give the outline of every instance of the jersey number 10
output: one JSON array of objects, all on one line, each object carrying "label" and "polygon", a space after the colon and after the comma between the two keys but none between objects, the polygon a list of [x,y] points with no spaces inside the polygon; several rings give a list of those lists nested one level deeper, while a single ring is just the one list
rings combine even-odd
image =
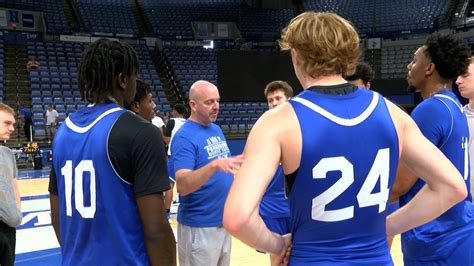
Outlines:
[{"label": "jersey number 10", "polygon": [[[80,214],[83,218],[93,218],[95,214],[96,208],[96,193],[95,170],[92,160],[82,160],[74,169],[74,176],[75,180],[74,185],[74,192],[75,208]],[[61,169],[61,174],[64,176],[65,186],[66,216],[72,216],[72,206],[71,202],[72,194],[73,172],[72,160],[67,160],[65,164]],[[86,207],[84,205],[83,180],[83,176],[84,172],[89,172],[90,176],[90,206]]]},{"label": "jersey number 10", "polygon": [[[326,210],[326,206],[347,190],[354,181],[354,166],[344,157],[340,156],[321,159],[312,170],[313,175],[313,179],[322,179],[326,178],[327,173],[331,171],[341,171],[341,178],[325,191],[312,200],[312,219],[318,221],[333,222],[346,220],[354,217],[354,206],[349,206],[344,208],[333,210]],[[378,205],[378,213],[383,212],[386,208],[387,201],[389,196],[389,171],[390,149],[386,148],[378,151],[372,166],[360,190],[357,195],[357,201],[360,208]],[[379,186],[380,184],[379,192],[373,194],[372,192],[380,178]]]}]

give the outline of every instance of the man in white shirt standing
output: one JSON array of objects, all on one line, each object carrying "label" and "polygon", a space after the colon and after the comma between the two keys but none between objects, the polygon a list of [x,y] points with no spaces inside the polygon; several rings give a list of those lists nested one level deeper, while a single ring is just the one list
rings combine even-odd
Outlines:
[{"label": "man in white shirt standing", "polygon": [[159,109],[156,108],[155,111],[156,109],[156,114],[154,118],[152,120],[152,124],[153,124],[159,128],[163,136],[163,128],[165,125],[163,120],[159,115],[160,112]]},{"label": "man in white shirt standing", "polygon": [[49,105],[47,108],[45,116],[46,122],[46,134],[49,142],[51,142],[52,138],[53,137],[55,133],[59,115],[57,111],[54,109],[52,105]]},{"label": "man in white shirt standing", "polygon": [[458,85],[460,94],[465,98],[469,99],[469,103],[464,106],[464,111],[467,117],[469,129],[470,137],[468,145],[469,149],[470,169],[471,182],[470,184],[471,196],[474,192],[474,183],[473,179],[474,175],[474,144],[472,143],[474,139],[474,57],[470,57],[470,64],[467,72],[457,78],[456,83]]}]

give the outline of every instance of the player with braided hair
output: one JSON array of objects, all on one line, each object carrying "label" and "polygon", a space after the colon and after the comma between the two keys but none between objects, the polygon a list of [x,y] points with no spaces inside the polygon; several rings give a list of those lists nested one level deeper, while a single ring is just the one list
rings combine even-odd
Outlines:
[{"label": "player with braided hair", "polygon": [[60,245],[63,265],[176,265],[176,247],[173,233],[165,215],[163,192],[169,189],[168,176],[163,141],[158,128],[123,108],[133,101],[136,90],[136,77],[139,66],[138,58],[133,48],[119,42],[101,39],[90,45],[82,55],[78,77],[78,85],[82,97],[91,104],[70,115],[59,129],[53,142],[53,160],[49,186],[52,222]]}]

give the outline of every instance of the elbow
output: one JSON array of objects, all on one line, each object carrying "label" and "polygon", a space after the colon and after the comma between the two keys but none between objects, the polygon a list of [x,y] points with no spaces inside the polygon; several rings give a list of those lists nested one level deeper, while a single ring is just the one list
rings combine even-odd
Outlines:
[{"label": "elbow", "polygon": [[176,183],[177,193],[181,196],[186,196],[190,194],[190,191],[186,189],[183,185],[183,184],[178,183],[178,181],[176,181]]},{"label": "elbow", "polygon": [[243,213],[239,211],[234,210],[231,206],[226,206],[224,210],[223,221],[223,225],[226,230],[233,236],[237,236],[242,229],[246,228],[249,223],[250,220],[250,216]]},{"label": "elbow", "polygon": [[[457,182],[457,183],[452,189],[453,191],[451,199],[454,205],[463,200],[467,197],[468,193],[466,185],[464,182]],[[461,179],[459,180],[464,180],[462,179]]]},{"label": "elbow", "polygon": [[192,189],[191,184],[188,183],[186,177],[186,176],[181,173],[177,173],[175,177],[176,177],[176,181],[175,185],[178,193],[180,196],[186,196],[190,194],[196,190],[194,190]]}]

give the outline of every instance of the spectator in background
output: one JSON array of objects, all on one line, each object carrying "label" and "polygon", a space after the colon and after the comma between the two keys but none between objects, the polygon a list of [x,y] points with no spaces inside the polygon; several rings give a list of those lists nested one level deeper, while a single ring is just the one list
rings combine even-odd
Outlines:
[{"label": "spectator in background", "polygon": [[41,67],[41,65],[39,61],[37,60],[35,56],[32,56],[28,61],[26,66],[27,68],[27,70],[37,69]]},{"label": "spectator in background", "polygon": [[371,87],[371,81],[374,77],[374,72],[371,67],[367,64],[365,63],[359,62],[356,67],[355,72],[351,75],[345,77],[345,81],[346,80],[355,85],[363,88],[370,89]]},{"label": "spectator in background", "polygon": [[171,143],[175,134],[179,130],[186,120],[184,117],[186,112],[186,107],[182,104],[175,104],[171,113],[172,118],[167,122],[163,132],[163,141],[167,144],[168,148],[168,170],[171,188],[165,194],[165,206],[167,211],[168,219],[169,216],[171,205],[173,198],[173,189],[176,178],[175,177],[175,173],[173,165],[173,161],[171,157]]},{"label": "spectator in background", "polygon": [[163,120],[161,116],[160,115],[160,111],[156,106],[155,111],[155,116],[152,120],[152,123],[160,129],[160,131],[162,134],[163,136],[163,128],[165,125]]},{"label": "spectator in background", "polygon": [[47,108],[45,115],[46,125],[46,134],[49,142],[51,142],[52,139],[56,131],[57,124],[59,116],[58,112],[56,111],[52,105],[49,105]]},{"label": "spectator in background", "polygon": [[[10,149],[4,146],[0,146],[0,265],[5,266],[13,266],[15,258],[16,231],[15,227],[21,224],[22,217],[20,207],[20,198],[16,179],[17,175],[17,169],[15,157]],[[14,110],[7,105],[0,103],[0,140],[8,140],[13,132],[15,123]]]},{"label": "spectator in background", "polygon": [[31,127],[33,124],[32,117],[31,108],[29,108],[24,105],[19,109],[19,111],[22,115],[24,120],[24,131],[25,137],[27,141],[32,141],[31,136],[32,131]]}]

